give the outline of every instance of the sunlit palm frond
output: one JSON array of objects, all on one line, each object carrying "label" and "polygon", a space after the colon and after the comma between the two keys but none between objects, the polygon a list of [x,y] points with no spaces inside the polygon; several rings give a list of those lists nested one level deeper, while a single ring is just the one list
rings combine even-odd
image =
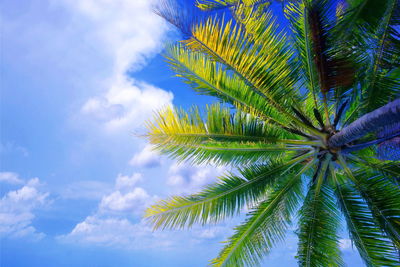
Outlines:
[{"label": "sunlit palm frond", "polygon": [[203,94],[215,96],[222,100],[235,106],[240,109],[244,109],[246,112],[254,115],[265,121],[272,120],[276,124],[284,125],[288,126],[288,122],[286,118],[276,111],[276,109],[262,97],[253,91],[249,85],[248,85],[234,73],[229,72],[218,62],[199,52],[189,50],[181,45],[171,46],[167,51],[167,59],[170,65],[177,75],[184,78],[186,83],[190,84],[194,90]]},{"label": "sunlit palm frond", "polygon": [[170,155],[180,160],[190,159],[192,162],[201,163],[206,162],[244,165],[250,162],[260,162],[286,154],[290,154],[290,151],[308,151],[312,150],[311,145],[316,144],[317,141],[298,140],[294,139],[288,139],[291,135],[280,128],[268,125],[258,119],[240,111],[232,114],[229,108],[224,108],[217,104],[208,107],[204,119],[199,110],[195,108],[189,113],[182,110],[173,110],[169,108],[158,114],[154,121],[148,123],[148,128],[149,132],[147,136],[152,144],[163,153]]},{"label": "sunlit palm frond", "polygon": [[[273,0],[197,0],[196,6],[202,10],[208,11],[213,10],[217,10],[227,8],[236,8],[241,5],[243,5],[247,7],[256,7],[260,6],[264,7],[269,6],[272,1],[275,1]],[[277,1],[279,0],[274,0]]]}]

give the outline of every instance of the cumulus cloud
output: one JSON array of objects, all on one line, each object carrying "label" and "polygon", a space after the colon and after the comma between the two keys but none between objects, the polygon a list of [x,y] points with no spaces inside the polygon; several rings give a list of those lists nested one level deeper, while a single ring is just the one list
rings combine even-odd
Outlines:
[{"label": "cumulus cloud", "polygon": [[24,182],[18,177],[20,176],[16,173],[12,172],[0,172],[0,182],[2,182],[12,184],[21,184]]},{"label": "cumulus cloud", "polygon": [[199,190],[206,185],[216,181],[217,177],[225,173],[228,169],[223,166],[201,165],[192,165],[184,163],[175,163],[170,166],[168,173],[167,184],[173,189],[174,193],[193,193]]},{"label": "cumulus cloud", "polygon": [[49,204],[49,193],[40,191],[40,183],[38,178],[32,178],[24,186],[17,190],[10,191],[3,196],[0,200],[0,235],[2,236],[14,238],[21,237],[28,237],[32,239],[40,239],[45,235],[39,232],[32,226],[32,222],[35,217],[34,210]]},{"label": "cumulus cloud", "polygon": [[151,118],[153,111],[172,104],[173,94],[143,82],[139,82],[127,77],[118,77],[111,85],[110,90],[103,95],[93,97],[86,102],[82,108],[82,113],[92,120],[100,124],[103,129],[110,133],[117,132],[123,130],[129,131],[143,127],[145,121]]},{"label": "cumulus cloud", "polygon": [[103,196],[95,212],[76,225],[70,233],[58,237],[59,241],[63,242],[112,247],[133,250],[151,248],[166,248],[171,249],[176,245],[185,242],[190,245],[195,245],[207,240],[225,237],[229,231],[230,227],[223,225],[210,226],[206,228],[199,226],[194,226],[191,231],[152,231],[152,229],[142,218],[144,209],[159,199],[157,196],[149,194],[146,190],[136,184],[142,180],[141,174],[137,173],[130,176],[118,175],[113,192]]},{"label": "cumulus cloud", "polygon": [[[65,0],[64,3],[74,15],[84,20],[87,33],[85,41],[96,46],[96,52],[103,54],[109,59],[110,73],[102,79],[101,86],[103,91],[87,99],[81,108],[81,113],[84,117],[109,133],[117,133],[123,131],[131,131],[143,126],[143,122],[151,117],[153,111],[165,106],[171,105],[173,97],[172,93],[127,76],[127,72],[137,70],[143,67],[148,59],[158,53],[163,48],[163,40],[168,29],[167,24],[152,11],[154,0],[116,0],[112,1],[104,0],[83,0],[78,2]],[[77,28],[83,27],[77,24]]]},{"label": "cumulus cloud", "polygon": [[139,182],[143,180],[143,177],[141,173],[135,173],[130,176],[126,175],[118,174],[117,179],[116,177],[115,187],[117,190],[121,190],[121,191],[125,190],[129,190],[133,188]]},{"label": "cumulus cloud", "polygon": [[153,149],[151,145],[146,145],[141,151],[135,154],[129,162],[129,164],[133,166],[140,167],[150,168],[159,166],[161,163],[161,158],[159,154],[155,151]]}]

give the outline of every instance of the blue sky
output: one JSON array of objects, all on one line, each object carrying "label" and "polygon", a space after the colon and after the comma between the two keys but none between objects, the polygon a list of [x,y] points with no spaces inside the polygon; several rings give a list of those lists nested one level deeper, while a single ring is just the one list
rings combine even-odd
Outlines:
[{"label": "blue sky", "polygon": [[[1,126],[0,205],[0,266],[203,266],[219,252],[221,244],[232,232],[231,228],[241,220],[233,219],[221,224],[205,227],[196,226],[186,231],[154,232],[141,220],[144,208],[156,200],[174,194],[193,193],[229,169],[224,167],[180,165],[151,151],[151,147],[136,135],[144,132],[144,122],[149,119],[155,110],[172,104],[187,107],[193,104],[204,105],[214,99],[196,95],[169,70],[160,54],[165,43],[175,35],[169,26],[151,12],[151,1],[145,0],[28,0],[24,1],[4,0],[0,3],[1,41],[1,98],[0,112]],[[295,266],[296,238],[294,232],[289,232],[287,240],[279,245],[265,261],[265,266]],[[348,266],[363,266],[344,233],[341,247]]]}]

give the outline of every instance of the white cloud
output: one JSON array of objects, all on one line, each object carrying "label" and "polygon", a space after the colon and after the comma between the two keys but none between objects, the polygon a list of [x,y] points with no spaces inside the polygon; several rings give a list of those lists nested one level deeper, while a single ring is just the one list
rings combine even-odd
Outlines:
[{"label": "white cloud", "polygon": [[138,214],[141,214],[146,207],[152,202],[152,198],[143,188],[137,187],[132,190],[123,194],[121,191],[116,191],[108,195],[103,197],[99,206],[100,212],[130,212]]},{"label": "white cloud", "polygon": [[161,164],[161,158],[159,154],[155,151],[154,151],[152,146],[150,145],[146,145],[142,150],[134,155],[130,161],[129,164],[133,166],[150,168],[158,166]]},{"label": "white cloud", "polygon": [[0,172],[0,182],[2,182],[12,184],[22,184],[23,182],[19,177],[17,173],[11,172]]},{"label": "white cloud", "polygon": [[38,178],[33,178],[27,182],[24,186],[17,190],[6,193],[0,200],[0,235],[13,238],[20,237],[28,237],[32,239],[39,239],[45,235],[39,232],[31,225],[32,221],[35,217],[33,211],[38,208],[49,204],[48,193],[39,191],[40,183]]},{"label": "white cloud", "polygon": [[184,163],[175,163],[170,166],[168,173],[167,184],[173,189],[174,193],[192,193],[196,192],[206,185],[216,181],[217,177],[227,172],[227,168],[223,166],[201,165],[192,165]]},{"label": "white cloud", "polygon": [[143,82],[138,82],[132,79],[120,76],[112,83],[110,89],[106,94],[89,99],[82,108],[82,113],[92,120],[98,123],[109,133],[119,132],[124,130],[131,131],[143,127],[146,120],[150,119],[154,111],[165,106],[172,105],[173,94]]},{"label": "white cloud", "polygon": [[88,38],[100,41],[97,45],[108,52],[108,55],[114,59],[114,74],[121,74],[131,68],[140,68],[145,62],[146,58],[153,55],[158,52],[162,45],[161,41],[165,34],[167,29],[167,24],[158,16],[152,10],[155,0],[112,0],[82,0],[77,2],[70,0],[64,0],[67,6],[75,13],[83,17],[90,28],[90,36]]},{"label": "white cloud", "polygon": [[205,227],[199,226],[194,226],[191,231],[152,231],[152,229],[142,218],[144,209],[156,201],[158,197],[150,194],[144,189],[135,185],[143,179],[140,174],[136,173],[130,176],[124,176],[119,174],[115,182],[115,190],[111,193],[103,196],[95,212],[76,225],[70,233],[57,237],[61,242],[65,242],[92,245],[104,246],[132,250],[151,248],[166,248],[170,249],[184,242],[189,245],[195,245],[208,240],[225,238],[230,231],[230,227],[218,225]]},{"label": "white cloud", "polygon": [[139,182],[143,180],[142,174],[140,173],[135,173],[130,176],[119,174],[116,180],[115,186],[117,190],[128,190],[134,188],[135,185]]},{"label": "white cloud", "polygon": [[153,111],[172,104],[173,94],[149,84],[127,76],[128,71],[137,70],[143,67],[148,59],[161,51],[168,28],[167,23],[153,12],[152,7],[156,0],[91,0],[73,1],[63,0],[67,7],[78,19],[79,23],[73,25],[79,30],[82,26],[81,20],[85,20],[85,42],[91,44],[96,47],[96,52],[109,58],[110,72],[107,76],[102,78],[100,87],[102,91],[86,100],[81,108],[81,112],[86,120],[93,122],[107,133],[115,133],[134,130],[143,126],[143,122],[151,117]]},{"label": "white cloud", "polygon": [[158,247],[169,247],[172,245],[170,240],[165,237],[165,233],[153,232],[151,228],[142,222],[137,223],[133,223],[129,220],[125,218],[107,217],[103,218],[96,215],[87,217],[84,221],[76,225],[74,229],[68,235],[60,236],[59,241],[68,242],[119,248],[131,250],[134,249],[142,249]]}]

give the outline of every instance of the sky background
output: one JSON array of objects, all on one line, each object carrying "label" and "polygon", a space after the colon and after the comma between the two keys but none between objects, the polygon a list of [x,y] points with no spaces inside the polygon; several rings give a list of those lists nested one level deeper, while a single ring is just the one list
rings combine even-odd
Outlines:
[{"label": "sky background", "polygon": [[[169,26],[151,11],[151,0],[1,0],[0,5],[1,44],[0,49],[0,86],[1,90],[0,115],[1,138],[0,147],[0,266],[166,266],[183,267],[206,266],[209,260],[216,256],[224,241],[232,232],[232,228],[244,217],[229,220],[220,224],[206,227],[194,226],[191,230],[154,232],[142,220],[143,210],[156,200],[175,194],[193,193],[203,186],[214,181],[217,177],[230,169],[226,167],[191,166],[174,162],[153,152],[145,140],[136,136],[144,132],[144,122],[150,119],[154,111],[169,105],[189,107],[193,104],[204,105],[215,100],[209,97],[196,95],[170,71],[160,54],[165,44],[177,35]],[[265,260],[263,266],[296,266],[296,235],[291,230],[286,241],[281,243]],[[350,267],[363,266],[344,231],[341,245],[343,256]]]}]

